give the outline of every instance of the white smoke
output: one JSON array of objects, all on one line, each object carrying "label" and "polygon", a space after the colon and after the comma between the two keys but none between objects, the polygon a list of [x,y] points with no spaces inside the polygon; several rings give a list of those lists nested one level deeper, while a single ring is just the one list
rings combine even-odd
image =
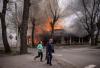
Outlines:
[{"label": "white smoke", "polygon": [[[69,10],[69,5],[74,6],[72,5],[76,4],[76,1],[78,2],[78,0],[64,0],[59,0],[59,6],[62,12],[63,10],[64,12],[64,9],[68,8],[68,12],[67,11],[66,9],[66,15],[67,15],[69,15],[62,19],[64,20],[62,21],[61,24],[64,28],[64,30],[68,33],[74,34],[77,35],[78,33],[78,36],[82,36],[87,35],[86,30],[84,30],[84,27],[83,27],[81,22],[78,21],[80,16],[80,18],[83,16],[81,12],[82,11],[77,11],[76,13],[70,8]],[[69,11],[73,13],[69,14],[70,15],[67,14]]]},{"label": "white smoke", "polygon": [[73,6],[74,5],[79,1],[77,0],[58,0],[58,4],[60,8],[61,13],[62,12],[71,5]]},{"label": "white smoke", "polygon": [[[70,33],[74,33],[75,32],[77,28],[76,27],[76,21],[78,18],[76,14],[73,14],[65,18],[64,19],[62,23],[60,23],[64,26],[64,30]],[[79,13],[78,11],[77,13],[81,15],[80,11]]]},{"label": "white smoke", "polygon": [[65,8],[70,4],[71,0],[66,0],[68,1],[64,0],[59,0],[58,4],[61,10],[61,12],[64,11]]}]

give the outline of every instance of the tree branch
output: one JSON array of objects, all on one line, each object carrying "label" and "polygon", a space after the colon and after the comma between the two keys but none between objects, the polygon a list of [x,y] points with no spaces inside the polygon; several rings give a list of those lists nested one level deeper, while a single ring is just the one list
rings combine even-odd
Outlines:
[{"label": "tree branch", "polygon": [[85,11],[87,11],[88,14],[91,18],[91,15],[86,5],[84,0],[82,0],[83,7]]},{"label": "tree branch", "polygon": [[50,0],[49,1],[49,6],[51,13],[53,16],[54,17],[55,16],[51,6]]}]

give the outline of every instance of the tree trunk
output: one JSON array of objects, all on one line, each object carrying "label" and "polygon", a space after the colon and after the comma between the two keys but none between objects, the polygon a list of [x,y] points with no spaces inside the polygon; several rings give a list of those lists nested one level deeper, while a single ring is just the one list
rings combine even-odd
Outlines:
[{"label": "tree trunk", "polygon": [[21,43],[20,50],[20,54],[24,54],[27,53],[27,33],[28,25],[29,11],[30,4],[30,0],[24,0],[24,4],[23,15],[22,21],[20,29],[20,35]]},{"label": "tree trunk", "polygon": [[34,47],[34,34],[35,26],[32,26],[32,47]]},{"label": "tree trunk", "polygon": [[33,18],[32,23],[32,47],[34,47],[34,36],[35,24],[35,18]]},{"label": "tree trunk", "polygon": [[91,34],[90,37],[90,45],[93,46],[95,45],[95,39],[93,34]]},{"label": "tree trunk", "polygon": [[51,28],[51,38],[54,38],[54,25],[52,23]]},{"label": "tree trunk", "polygon": [[90,33],[90,37],[91,41],[90,45],[93,46],[95,45],[95,41],[94,30],[95,32],[94,26],[92,20],[91,22],[91,26],[90,24],[91,28],[90,32],[91,31]]},{"label": "tree trunk", "polygon": [[5,53],[10,53],[11,51],[7,38],[6,25],[5,17],[6,13],[7,6],[8,0],[3,0],[3,9],[1,14],[0,12],[1,22],[2,33],[2,37],[5,50]]},{"label": "tree trunk", "polygon": [[97,44],[98,42],[98,40],[100,32],[100,20],[99,18],[97,25],[97,31],[98,29],[95,39],[95,45],[99,45]]},{"label": "tree trunk", "polygon": [[99,32],[99,28],[95,38],[95,45],[99,44],[98,43]]},{"label": "tree trunk", "polygon": [[34,47],[34,27],[32,25],[32,47]]},{"label": "tree trunk", "polygon": [[72,37],[70,35],[70,46],[72,43]]}]

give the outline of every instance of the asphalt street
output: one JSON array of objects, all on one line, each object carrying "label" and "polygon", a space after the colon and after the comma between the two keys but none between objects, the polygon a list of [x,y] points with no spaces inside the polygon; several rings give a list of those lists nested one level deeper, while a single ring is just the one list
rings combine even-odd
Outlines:
[{"label": "asphalt street", "polygon": [[86,47],[88,48],[74,48],[64,49],[66,48],[56,49],[56,51],[55,56],[60,59],[61,59],[66,62],[69,63],[70,63],[77,67],[78,68],[87,68],[91,67],[96,68],[100,68],[100,49],[94,49],[90,48]]}]

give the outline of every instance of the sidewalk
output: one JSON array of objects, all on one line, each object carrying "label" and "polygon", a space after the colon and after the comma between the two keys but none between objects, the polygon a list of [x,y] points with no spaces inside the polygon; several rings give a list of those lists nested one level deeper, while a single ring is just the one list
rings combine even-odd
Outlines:
[{"label": "sidewalk", "polygon": [[52,62],[53,65],[51,66],[47,65],[45,60],[42,61],[44,62],[40,62],[39,59],[38,59],[34,61],[33,58],[34,56],[32,54],[28,54],[24,55],[12,56],[4,56],[0,57],[0,68],[76,68],[70,65],[69,67],[69,64],[57,59],[56,58],[55,56]]}]

